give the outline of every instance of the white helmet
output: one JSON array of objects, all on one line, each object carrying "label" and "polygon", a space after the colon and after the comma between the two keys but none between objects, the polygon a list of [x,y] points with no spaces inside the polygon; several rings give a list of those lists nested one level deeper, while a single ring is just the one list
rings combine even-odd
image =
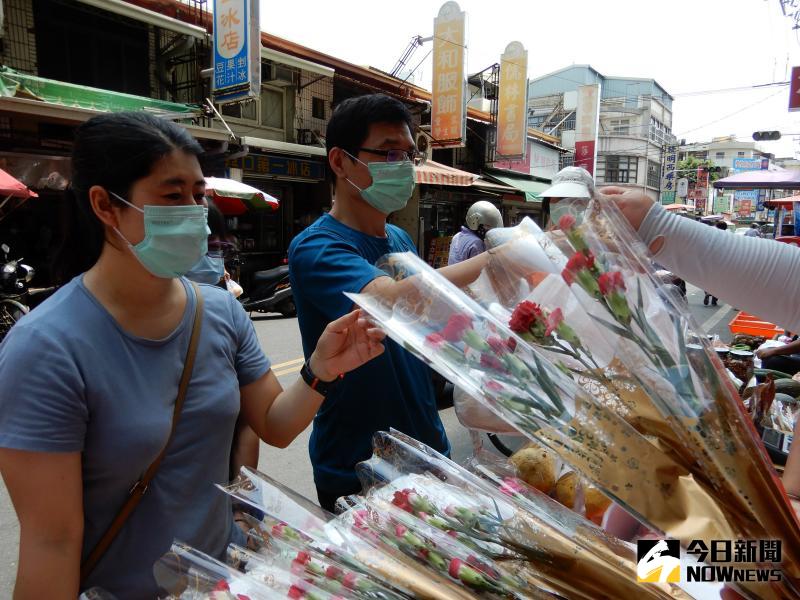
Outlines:
[{"label": "white helmet", "polygon": [[496,206],[487,201],[478,201],[469,208],[466,215],[466,224],[469,229],[476,232],[482,224],[484,228],[486,230],[503,226],[502,215]]}]

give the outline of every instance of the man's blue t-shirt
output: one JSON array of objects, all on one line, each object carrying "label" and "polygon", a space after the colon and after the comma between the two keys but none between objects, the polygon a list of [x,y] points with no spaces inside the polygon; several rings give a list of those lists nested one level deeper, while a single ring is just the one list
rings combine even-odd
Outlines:
[{"label": "man's blue t-shirt", "polygon": [[[83,559],[96,544],[124,503],[130,489],[162,449],[168,437],[181,374],[189,342],[196,299],[188,281],[184,280],[189,299],[182,321],[170,335],[160,340],[141,339],[125,331],[84,285],[80,275],[14,326],[0,347],[0,447],[47,453],[82,453],[84,528]],[[240,407],[240,388],[258,379],[270,369],[248,316],[229,292],[213,286],[199,285],[205,304],[201,333],[194,368],[176,431],[161,465],[144,496],[82,588],[100,586],[120,599],[156,597],[158,593],[152,565],[169,550],[173,540],[180,540],[221,559],[229,542],[235,539],[230,499],[213,485],[228,482],[231,442]],[[42,490],[43,494],[59,494],[59,489]]]},{"label": "man's blue t-shirt", "polygon": [[[371,457],[373,433],[393,427],[444,453],[449,453],[449,445],[437,410],[429,368],[395,342],[387,339],[386,350],[382,355],[347,375],[327,396],[316,416],[310,442],[310,452],[316,486],[329,493],[351,492],[359,487],[354,465]],[[290,276],[300,325],[305,356],[309,358],[327,324],[353,310],[352,302],[343,292],[359,292],[374,279],[386,274],[374,265],[382,255],[395,252],[416,252],[411,238],[398,227],[386,224],[386,237],[374,237],[352,229],[326,214],[294,238],[289,251]]]}]

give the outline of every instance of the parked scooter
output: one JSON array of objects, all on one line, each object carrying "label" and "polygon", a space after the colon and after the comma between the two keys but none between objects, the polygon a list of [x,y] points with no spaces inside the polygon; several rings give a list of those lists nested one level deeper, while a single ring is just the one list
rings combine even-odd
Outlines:
[{"label": "parked scooter", "polygon": [[296,317],[296,309],[289,277],[289,266],[285,264],[268,270],[254,272],[251,277],[249,288],[240,300],[246,312],[254,312],[265,313],[276,312],[281,314],[285,317]]},{"label": "parked scooter", "polygon": [[22,263],[23,258],[9,260],[10,247],[3,243],[0,249],[4,254],[4,263],[0,272],[0,342],[15,323],[31,310],[26,304],[29,285],[35,274],[34,268]]}]

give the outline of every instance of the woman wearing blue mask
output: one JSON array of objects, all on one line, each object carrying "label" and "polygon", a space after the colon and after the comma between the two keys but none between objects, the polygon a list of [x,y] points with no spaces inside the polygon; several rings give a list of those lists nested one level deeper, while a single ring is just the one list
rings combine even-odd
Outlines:
[{"label": "woman wearing blue mask", "polygon": [[97,116],[78,128],[72,156],[73,235],[62,254],[75,277],[12,329],[0,348],[0,469],[20,520],[20,549],[15,598],[75,598],[80,590],[99,585],[120,599],[157,597],[152,566],[176,538],[218,557],[237,536],[229,501],[213,484],[227,482],[232,435],[239,413],[263,441],[283,448],[308,425],[327,391],[344,374],[382,353],[382,335],[355,311],[329,325],[303,370],[303,379],[284,391],[273,374],[245,312],[227,291],[211,286],[196,286],[183,277],[207,252],[207,223],[202,200],[205,183],[198,159],[203,149],[178,125],[141,112]]}]

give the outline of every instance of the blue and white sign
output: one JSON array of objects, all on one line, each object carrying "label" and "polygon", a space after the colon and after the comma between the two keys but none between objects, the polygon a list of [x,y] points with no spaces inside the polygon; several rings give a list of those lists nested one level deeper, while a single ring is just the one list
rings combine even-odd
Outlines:
[{"label": "blue and white sign", "polygon": [[733,160],[733,167],[734,171],[741,172],[748,171],[761,170],[765,167],[762,166],[762,159],[758,158],[749,159],[745,158],[737,158]]},{"label": "blue and white sign", "polygon": [[734,200],[752,200],[753,205],[757,204],[759,194],[758,190],[738,190],[734,192]]},{"label": "blue and white sign", "polygon": [[259,95],[261,74],[259,8],[259,0],[214,0],[213,63],[212,96],[217,103],[225,103]]}]

